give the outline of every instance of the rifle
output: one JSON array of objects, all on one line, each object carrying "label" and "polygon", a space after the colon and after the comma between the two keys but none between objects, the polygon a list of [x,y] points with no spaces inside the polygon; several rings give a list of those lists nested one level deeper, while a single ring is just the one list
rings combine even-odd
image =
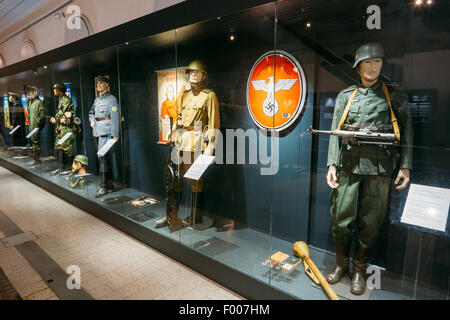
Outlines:
[{"label": "rifle", "polygon": [[364,131],[356,130],[334,130],[330,131],[314,130],[311,125],[307,131],[316,134],[325,134],[338,136],[341,140],[343,144],[359,144],[357,145],[366,144],[385,145],[398,146],[399,142],[397,141],[394,133],[375,132],[368,130]]}]

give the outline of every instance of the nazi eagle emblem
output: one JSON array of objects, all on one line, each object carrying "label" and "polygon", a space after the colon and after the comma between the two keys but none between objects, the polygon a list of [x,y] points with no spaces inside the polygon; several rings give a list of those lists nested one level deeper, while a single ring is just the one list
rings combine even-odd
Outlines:
[{"label": "nazi eagle emblem", "polygon": [[274,76],[268,77],[269,81],[270,82],[266,82],[266,80],[255,80],[251,81],[252,84],[255,90],[261,90],[267,92],[267,96],[264,102],[262,107],[264,112],[267,116],[272,117],[278,112],[279,107],[278,102],[275,98],[275,92],[282,90],[290,90],[295,83],[296,83],[298,79],[278,79],[276,83],[273,82]]}]

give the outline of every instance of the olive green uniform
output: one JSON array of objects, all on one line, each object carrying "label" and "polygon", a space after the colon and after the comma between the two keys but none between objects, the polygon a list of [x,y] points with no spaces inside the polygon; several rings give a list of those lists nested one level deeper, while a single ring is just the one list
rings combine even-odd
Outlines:
[{"label": "olive green uniform", "polygon": [[45,110],[43,102],[36,96],[36,97],[28,100],[27,104],[27,108],[29,116],[29,132],[33,131],[35,128],[39,128],[39,132],[36,133],[30,138],[31,142],[33,155],[37,158],[40,154],[40,132],[43,128],[45,124]]},{"label": "olive green uniform", "polygon": [[[73,134],[62,144],[57,144],[59,140],[63,138],[68,132],[73,132],[73,124],[74,106],[72,101],[68,96],[64,95],[59,98],[59,102],[56,115],[55,114],[56,126],[56,131],[57,135],[55,141],[55,150],[62,150],[67,155],[71,155],[73,152],[73,141],[74,139]],[[70,117],[66,117],[65,113],[70,112]]]},{"label": "olive green uniform", "polygon": [[[336,165],[339,188],[332,190],[331,198],[332,233],[336,243],[349,243],[354,233],[353,224],[356,223],[358,230],[358,240],[361,247],[369,248],[374,246],[386,212],[392,175],[396,167],[408,169],[412,169],[412,154],[413,134],[412,125],[406,98],[400,91],[389,88],[389,92],[392,103],[392,107],[399,123],[401,136],[400,147],[376,145],[346,145],[340,143],[337,136],[330,136],[327,166]],[[359,88],[352,102],[345,124],[380,132],[381,128],[392,125],[389,105],[382,90],[380,80],[370,88]],[[350,86],[339,93],[336,101],[331,130],[336,130],[350,96],[356,86]]]}]

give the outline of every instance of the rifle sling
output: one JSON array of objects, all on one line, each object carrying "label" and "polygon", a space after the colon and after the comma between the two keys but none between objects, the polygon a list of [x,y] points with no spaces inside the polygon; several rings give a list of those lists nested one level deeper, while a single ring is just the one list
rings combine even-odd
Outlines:
[{"label": "rifle sling", "polygon": [[[383,81],[382,84],[382,89],[388,103],[390,109],[391,115],[391,120],[393,127],[395,136],[397,141],[399,142],[400,140],[400,132],[398,122],[392,108],[390,97],[388,90]],[[357,92],[358,88],[356,88],[352,93],[347,103],[342,116],[338,125],[337,130],[341,130],[341,129],[347,118],[350,108],[350,107]]]}]

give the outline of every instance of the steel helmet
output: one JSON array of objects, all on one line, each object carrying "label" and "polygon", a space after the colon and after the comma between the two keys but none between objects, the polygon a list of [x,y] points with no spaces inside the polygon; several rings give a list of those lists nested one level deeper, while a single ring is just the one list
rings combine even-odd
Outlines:
[{"label": "steel helmet", "polygon": [[207,73],[207,69],[206,65],[203,61],[199,60],[194,60],[189,64],[188,69],[189,70],[195,70],[200,71],[206,73]]},{"label": "steel helmet", "polygon": [[366,60],[372,58],[376,58],[378,57],[385,58],[385,55],[383,47],[380,43],[368,43],[362,45],[357,49],[355,57],[355,62],[353,66],[353,68],[357,68],[356,67],[361,61]]},{"label": "steel helmet", "polygon": [[57,88],[55,89],[60,89],[61,91],[66,92],[67,89],[65,85],[61,83],[55,83],[53,87],[54,89]]},{"label": "steel helmet", "polygon": [[77,161],[86,166],[87,164],[88,166],[88,157],[85,155],[77,155],[74,159],[74,161]]}]

